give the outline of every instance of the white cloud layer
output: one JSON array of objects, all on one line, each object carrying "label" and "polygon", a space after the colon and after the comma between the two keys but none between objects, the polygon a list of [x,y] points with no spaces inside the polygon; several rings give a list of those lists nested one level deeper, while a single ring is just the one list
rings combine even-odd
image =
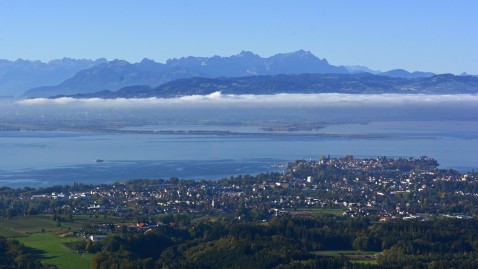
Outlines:
[{"label": "white cloud layer", "polygon": [[366,94],[338,94],[334,93],[314,94],[286,94],[264,95],[243,95],[221,94],[219,91],[208,95],[195,95],[176,98],[131,98],[103,99],[99,98],[79,99],[67,97],[52,99],[43,98],[29,99],[17,101],[17,105],[33,107],[38,106],[58,107],[65,106],[69,107],[108,108],[113,108],[117,109],[126,108],[168,108],[173,107],[180,108],[182,107],[187,108],[193,106],[264,106],[271,107],[278,106],[295,107],[299,106],[304,107],[347,107],[362,106],[385,107],[407,105],[436,105],[445,104],[449,105],[466,103],[467,104],[478,105],[478,95],[436,95],[384,94],[380,95],[374,94],[370,95]]}]

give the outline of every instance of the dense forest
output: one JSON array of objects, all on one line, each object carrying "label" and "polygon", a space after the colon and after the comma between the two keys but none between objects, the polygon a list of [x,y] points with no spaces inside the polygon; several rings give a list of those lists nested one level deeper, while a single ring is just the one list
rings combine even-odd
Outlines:
[{"label": "dense forest", "polygon": [[[208,220],[188,224],[188,216],[184,215],[164,216],[164,221],[176,220],[168,225],[163,225],[142,235],[114,236],[107,237],[104,241],[87,245],[88,250],[96,253],[92,261],[91,268],[475,268],[478,264],[478,243],[477,220],[444,219],[432,221],[419,221],[415,220],[380,223],[374,223],[366,218],[340,218],[328,216],[317,218],[290,217],[276,218],[267,223],[233,221],[224,219]],[[352,261],[342,255],[335,257],[319,255],[321,250],[351,250],[376,252],[376,259],[370,263],[360,263]],[[188,225],[178,226],[179,221]]]}]

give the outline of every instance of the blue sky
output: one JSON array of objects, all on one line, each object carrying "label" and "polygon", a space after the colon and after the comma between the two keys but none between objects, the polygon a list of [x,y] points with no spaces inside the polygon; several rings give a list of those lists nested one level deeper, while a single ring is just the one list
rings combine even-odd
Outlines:
[{"label": "blue sky", "polygon": [[353,0],[319,1],[246,0],[234,1],[220,0],[172,1],[124,0],[41,0],[1,0],[0,5],[0,59],[14,60],[18,58],[46,61],[62,57],[122,59],[134,62],[147,58],[162,62],[170,58],[186,56],[230,56],[244,50],[252,51],[264,57],[278,53],[295,51],[301,49],[307,50],[335,65],[362,65],[384,71],[396,68],[444,73],[463,73],[478,74],[478,1],[472,0],[443,1],[437,0],[403,1]]}]

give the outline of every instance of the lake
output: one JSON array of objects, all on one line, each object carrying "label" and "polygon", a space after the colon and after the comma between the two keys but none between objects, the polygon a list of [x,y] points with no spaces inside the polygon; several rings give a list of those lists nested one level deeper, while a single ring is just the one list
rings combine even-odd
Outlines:
[{"label": "lake", "polygon": [[[366,124],[348,124],[332,125],[310,131],[277,133],[271,132],[255,132],[256,127],[204,126],[190,125],[172,126],[141,126],[136,128],[142,130],[198,130],[219,131],[230,130],[236,133],[232,135],[156,134],[107,134],[103,133],[10,131],[0,132],[0,184],[4,186],[17,187],[29,186],[36,187],[77,182],[90,183],[109,183],[134,178],[162,178],[167,179],[173,176],[189,179],[216,179],[242,174],[252,174],[278,170],[271,165],[301,159],[317,159],[322,155],[330,155],[335,157],[351,154],[357,157],[376,157],[380,156],[403,157],[417,157],[425,155],[437,159],[441,168],[452,168],[461,171],[470,171],[478,168],[478,121],[393,121],[391,122],[373,122]],[[93,162],[98,158],[105,161],[98,163]]]}]

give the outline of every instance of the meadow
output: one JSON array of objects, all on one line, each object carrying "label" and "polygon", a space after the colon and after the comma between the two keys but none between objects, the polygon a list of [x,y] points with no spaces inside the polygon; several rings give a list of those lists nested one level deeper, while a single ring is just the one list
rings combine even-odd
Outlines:
[{"label": "meadow", "polygon": [[40,259],[42,263],[55,265],[59,268],[70,269],[76,269],[89,268],[93,254],[80,253],[67,247],[64,243],[79,242],[84,241],[84,238],[71,235],[72,236],[62,237],[58,235],[69,233],[77,230],[85,225],[90,225],[108,223],[120,224],[125,222],[121,219],[112,217],[100,217],[96,218],[88,215],[75,215],[72,221],[58,222],[54,220],[51,215],[36,215],[34,216],[25,216],[15,217],[8,219],[2,219],[0,222],[0,236],[15,239],[27,246],[31,253]]},{"label": "meadow", "polygon": [[298,208],[297,211],[299,211],[310,212],[312,217],[317,217],[326,215],[343,216],[344,210],[343,208]]},{"label": "meadow", "polygon": [[353,263],[368,264],[373,264],[377,265],[378,263],[377,259],[379,254],[380,256],[380,252],[367,251],[349,250],[335,250],[331,251],[316,251],[312,253],[319,256],[323,256],[338,257],[343,255]]}]

